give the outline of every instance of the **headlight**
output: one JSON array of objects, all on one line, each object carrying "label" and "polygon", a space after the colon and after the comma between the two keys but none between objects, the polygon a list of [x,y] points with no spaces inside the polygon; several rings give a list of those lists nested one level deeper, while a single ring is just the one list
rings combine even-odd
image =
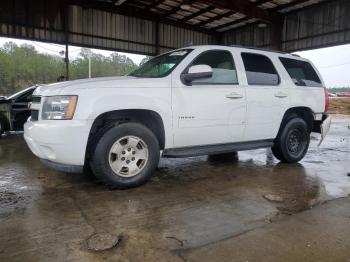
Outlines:
[{"label": "headlight", "polygon": [[45,97],[44,99],[42,111],[42,119],[45,120],[71,120],[73,117],[75,110],[78,98],[77,96],[53,96],[51,97]]}]

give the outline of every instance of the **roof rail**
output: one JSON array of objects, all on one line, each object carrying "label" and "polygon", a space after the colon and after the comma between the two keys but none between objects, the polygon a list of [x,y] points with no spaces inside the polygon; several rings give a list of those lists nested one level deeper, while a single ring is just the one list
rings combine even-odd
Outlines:
[{"label": "roof rail", "polygon": [[281,51],[275,50],[264,48],[250,46],[234,45],[228,45],[231,47],[236,47],[249,49],[263,51],[278,53],[283,54],[289,54],[289,53]]}]

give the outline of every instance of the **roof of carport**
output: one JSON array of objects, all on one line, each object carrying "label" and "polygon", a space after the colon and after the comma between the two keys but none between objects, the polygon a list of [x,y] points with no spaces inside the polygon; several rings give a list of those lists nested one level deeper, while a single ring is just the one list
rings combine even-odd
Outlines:
[{"label": "roof of carport", "polygon": [[141,18],[149,20],[156,20],[160,22],[184,27],[193,30],[212,34],[225,31],[259,21],[270,23],[278,22],[279,18],[282,18],[284,14],[317,4],[327,0],[236,0],[234,1],[228,0],[153,0],[72,0],[70,2],[80,6],[108,11]]}]

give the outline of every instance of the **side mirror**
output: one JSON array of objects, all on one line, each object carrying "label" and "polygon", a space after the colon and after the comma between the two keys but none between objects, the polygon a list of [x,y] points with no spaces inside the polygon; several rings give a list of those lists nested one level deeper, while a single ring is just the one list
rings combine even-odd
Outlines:
[{"label": "side mirror", "polygon": [[206,65],[194,65],[196,66],[192,66],[188,69],[188,73],[182,74],[181,78],[186,84],[190,84],[193,81],[199,79],[207,78],[211,78],[213,74],[213,70],[210,66]]}]

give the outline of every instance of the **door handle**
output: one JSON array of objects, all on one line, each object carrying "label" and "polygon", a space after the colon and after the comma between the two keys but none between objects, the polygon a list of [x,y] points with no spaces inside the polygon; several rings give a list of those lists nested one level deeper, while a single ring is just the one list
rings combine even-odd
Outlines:
[{"label": "door handle", "polygon": [[284,98],[288,97],[288,94],[281,92],[279,92],[275,94],[275,97],[280,98]]},{"label": "door handle", "polygon": [[238,99],[243,98],[243,94],[242,96],[241,94],[234,92],[231,93],[226,95],[226,98],[233,99]]}]

